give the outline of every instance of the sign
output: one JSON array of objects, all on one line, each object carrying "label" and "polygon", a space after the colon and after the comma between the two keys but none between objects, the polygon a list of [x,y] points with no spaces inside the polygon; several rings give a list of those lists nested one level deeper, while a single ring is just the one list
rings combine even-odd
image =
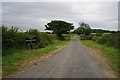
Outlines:
[{"label": "sign", "polygon": [[29,45],[31,48],[32,49],[34,48],[31,46],[37,44],[37,41],[35,37],[31,37],[33,38],[26,38],[25,42],[26,40],[26,45]]}]

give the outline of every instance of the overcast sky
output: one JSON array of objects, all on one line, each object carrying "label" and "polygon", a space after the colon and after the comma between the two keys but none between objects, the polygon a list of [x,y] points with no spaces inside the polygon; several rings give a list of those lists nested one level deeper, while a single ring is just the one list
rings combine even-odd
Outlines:
[{"label": "overcast sky", "polygon": [[113,30],[117,30],[118,28],[118,2],[3,2],[2,5],[2,24],[4,24],[10,27],[11,26],[15,26],[20,28],[20,30],[24,30],[23,31],[31,28],[34,29],[38,29],[41,31],[45,31],[44,29],[46,28],[43,26],[52,20],[63,20],[68,22],[72,22],[76,29],[79,25],[78,24],[79,22],[83,22],[88,23],[91,27],[92,28],[100,29]]}]

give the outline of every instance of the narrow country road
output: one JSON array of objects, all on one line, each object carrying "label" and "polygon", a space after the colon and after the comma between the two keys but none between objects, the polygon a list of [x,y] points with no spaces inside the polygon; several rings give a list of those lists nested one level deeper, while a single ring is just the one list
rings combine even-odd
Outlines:
[{"label": "narrow country road", "polygon": [[88,50],[85,48],[83,46],[79,40],[78,39],[76,35],[68,44],[67,46],[55,54],[54,54],[50,57],[47,59],[43,61],[39,64],[33,68],[22,73],[17,75],[16,78],[105,78],[103,71],[103,69],[99,66],[97,61],[94,57],[90,55]]}]

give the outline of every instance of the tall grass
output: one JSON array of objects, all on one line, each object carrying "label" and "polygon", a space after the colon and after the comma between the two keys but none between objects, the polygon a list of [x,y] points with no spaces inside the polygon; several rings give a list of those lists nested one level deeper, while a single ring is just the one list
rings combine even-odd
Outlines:
[{"label": "tall grass", "polygon": [[58,46],[62,47],[63,46],[69,41],[60,41],[58,42],[57,42],[53,44],[51,44],[47,46],[44,48],[37,49],[33,50],[23,50],[19,52],[17,52],[14,54],[3,57],[3,63],[2,61],[3,71],[3,77],[5,77],[9,75],[14,73],[15,72],[20,71],[21,68],[25,66],[24,65],[30,64],[29,63],[29,62],[35,59],[38,59],[43,56],[49,53],[58,49],[60,47],[56,47]]},{"label": "tall grass", "polygon": [[[23,67],[23,63],[25,67],[26,66],[25,63],[26,65],[25,61],[26,61],[30,62],[29,61],[35,58],[38,58],[44,55],[57,49],[59,48],[55,46],[62,46],[66,44],[68,42],[66,41],[62,41],[58,40],[57,36],[54,34],[43,32],[41,32],[36,29],[30,29],[25,32],[20,32],[17,27],[8,28],[3,25],[4,26],[0,26],[0,27],[2,30],[2,53],[3,59],[1,60],[3,60],[2,64],[3,68],[3,76],[6,76],[11,74],[17,71],[19,71],[20,68]],[[30,38],[32,37],[36,37],[37,41],[37,44],[35,45],[33,45],[34,50],[30,50],[30,46],[29,46],[25,44],[25,40],[26,38]]]},{"label": "tall grass", "polygon": [[27,38],[36,37],[37,39],[37,45],[34,45],[35,50],[36,49],[39,48],[43,48],[48,45],[52,43],[54,43],[55,40],[57,40],[56,35],[52,34],[48,34],[44,32],[45,33],[41,32],[40,32],[36,29],[30,29],[25,32],[20,32],[19,33],[18,28],[14,27],[16,28],[13,27],[9,29],[7,27],[3,26],[1,26],[2,28],[2,48],[3,50],[2,55],[5,56],[13,54],[13,53],[18,51],[19,53],[21,49],[22,50],[29,49],[29,46],[25,44],[25,39]]}]

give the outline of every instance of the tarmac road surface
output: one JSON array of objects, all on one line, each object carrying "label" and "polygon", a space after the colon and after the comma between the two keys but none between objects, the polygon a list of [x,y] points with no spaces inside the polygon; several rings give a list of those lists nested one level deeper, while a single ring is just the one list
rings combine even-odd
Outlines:
[{"label": "tarmac road surface", "polygon": [[84,47],[80,41],[78,39],[76,35],[68,44],[68,45],[61,50],[56,53],[57,54],[54,54],[50,57],[48,59],[44,60],[39,64],[33,68],[22,73],[17,75],[16,78],[107,78],[104,75],[103,70],[99,65],[97,60],[95,59],[97,58],[95,58],[89,54],[89,51],[85,48]]}]

